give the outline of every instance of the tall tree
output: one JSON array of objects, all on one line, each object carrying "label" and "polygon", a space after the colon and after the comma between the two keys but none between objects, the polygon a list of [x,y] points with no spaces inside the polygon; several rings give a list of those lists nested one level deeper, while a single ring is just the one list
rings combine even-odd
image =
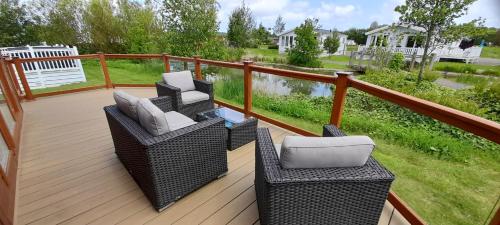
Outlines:
[{"label": "tall tree", "polygon": [[255,39],[257,44],[259,45],[268,44],[270,43],[270,34],[264,26],[260,23],[258,28],[253,32],[254,39]]},{"label": "tall tree", "polygon": [[36,19],[40,25],[40,30],[39,34],[41,39],[42,40],[50,44],[55,44],[76,45],[82,42],[84,38],[83,27],[83,16],[82,12],[84,8],[83,2],[79,0],[39,0],[32,3],[35,5],[36,11],[32,11],[32,17]]},{"label": "tall tree", "polygon": [[254,31],[255,23],[251,11],[249,7],[245,6],[244,1],[241,6],[234,9],[230,15],[229,20],[227,36],[229,43],[232,47],[249,47],[252,33],[253,29]]},{"label": "tall tree", "polygon": [[206,58],[219,58],[224,57],[224,47],[222,41],[218,38],[217,33],[219,26],[217,19],[217,5],[216,0],[163,0],[163,20],[168,33],[168,39],[171,44],[169,47],[169,52],[174,55],[185,56],[201,55]]},{"label": "tall tree", "polygon": [[455,19],[465,15],[469,6],[476,0],[445,0],[447,1],[439,0],[406,0],[404,5],[396,6],[395,11],[401,13],[400,21],[407,24],[421,27],[425,29],[425,39],[424,50],[418,76],[418,81],[421,81],[426,61],[431,51],[428,51],[431,47],[443,42],[443,37],[451,37],[446,34],[450,31],[450,28],[456,27]]},{"label": "tall tree", "polygon": [[296,35],[295,40],[296,44],[288,53],[288,60],[290,64],[301,66],[312,67],[320,67],[321,63],[318,58],[318,57],[321,52],[319,48],[315,30],[319,28],[317,19],[306,19],[301,25],[294,30]]},{"label": "tall tree", "polygon": [[278,35],[283,32],[284,32],[285,28],[285,22],[283,21],[283,17],[280,15],[278,15],[277,20],[276,18],[275,24],[273,28],[274,35]]},{"label": "tall tree", "polygon": [[324,41],[323,46],[328,53],[331,54],[335,54],[340,46],[340,42],[337,33],[333,33],[332,36],[328,36]]},{"label": "tall tree", "polygon": [[344,32],[344,33],[349,36],[347,38],[355,41],[358,45],[366,43],[367,37],[365,34],[367,31],[367,29],[350,28],[350,29]]},{"label": "tall tree", "polygon": [[95,50],[109,53],[124,52],[123,39],[124,33],[123,26],[121,26],[120,21],[114,14],[114,9],[110,1],[106,0],[90,0],[84,14],[85,28],[89,34],[89,38],[95,49]]},{"label": "tall tree", "polygon": [[147,53],[160,52],[160,46],[159,48],[157,37],[163,36],[163,32],[159,24],[159,22],[151,5],[146,2],[143,5],[136,2],[131,2],[128,0],[119,0],[119,11],[118,16],[120,20],[120,24],[123,26],[124,32],[124,43],[128,53]]},{"label": "tall tree", "polygon": [[28,44],[35,44],[38,40],[36,33],[36,27],[32,20],[29,18],[25,9],[26,7],[25,5],[21,5],[18,0],[0,0],[0,19],[1,23],[0,30],[0,46],[4,47],[25,45]]}]

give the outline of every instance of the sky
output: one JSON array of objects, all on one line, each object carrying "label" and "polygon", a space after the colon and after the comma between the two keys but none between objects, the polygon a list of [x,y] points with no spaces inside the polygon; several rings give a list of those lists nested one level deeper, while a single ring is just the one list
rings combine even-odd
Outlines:
[{"label": "sky", "polygon": [[[367,28],[374,20],[381,24],[390,24],[398,21],[399,14],[393,11],[395,7],[404,3],[404,0],[315,0],[246,0],[245,3],[252,11],[257,25],[261,23],[266,27],[273,27],[278,14],[282,16],[286,24],[285,30],[293,29],[307,18],[318,18],[322,29],[336,29],[343,31],[352,27],[361,28]],[[485,19],[485,25],[489,27],[495,27],[500,28],[500,0],[477,0],[469,9],[468,14],[456,20],[462,23],[480,17]],[[218,18],[220,22],[220,31],[227,32],[228,18],[232,10],[241,5],[241,0],[219,0],[220,8],[218,14]]]}]

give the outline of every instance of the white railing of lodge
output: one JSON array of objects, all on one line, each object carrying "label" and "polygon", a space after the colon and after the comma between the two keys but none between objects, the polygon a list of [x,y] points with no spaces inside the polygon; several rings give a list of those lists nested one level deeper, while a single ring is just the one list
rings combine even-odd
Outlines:
[{"label": "white railing of lodge", "polygon": [[[458,47],[452,47],[442,46],[444,47],[439,47],[435,49],[432,53],[436,54],[438,58],[465,59],[463,60],[470,61],[476,60],[480,57],[482,49],[481,47],[471,47],[464,50]],[[422,56],[425,49],[421,48],[397,47],[391,49],[392,52],[399,52],[403,53],[407,57],[411,57],[416,51],[416,56]],[[361,45],[358,48],[358,52],[363,51],[371,49],[365,46]],[[373,48],[381,48],[388,49],[387,47],[370,47]]]},{"label": "white railing of lodge", "polygon": [[[22,63],[22,66],[27,78],[29,84],[32,89],[51,87],[58,86],[71,83],[84,82],[87,80],[86,79],[80,59],[70,59],[66,60],[59,60],[35,62],[28,62]],[[62,46],[57,45],[55,46],[30,46],[22,47],[25,49],[5,48],[0,48],[1,55],[11,58],[17,57],[22,58],[40,58],[47,57],[70,56],[74,56],[79,55],[76,47]]]}]

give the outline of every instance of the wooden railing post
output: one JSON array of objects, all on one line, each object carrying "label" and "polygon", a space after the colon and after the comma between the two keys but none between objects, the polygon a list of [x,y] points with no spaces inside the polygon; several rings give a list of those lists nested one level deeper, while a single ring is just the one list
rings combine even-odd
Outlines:
[{"label": "wooden railing post", "polygon": [[109,72],[106,61],[104,53],[100,52],[98,52],[100,62],[103,74],[104,75],[106,88],[113,88],[112,82],[110,77]]},{"label": "wooden railing post", "polygon": [[34,98],[34,97],[29,86],[25,73],[19,58],[15,56],[14,61],[15,67],[18,75],[21,81],[21,83],[23,87],[26,99],[29,100],[33,100]]},{"label": "wooden railing post", "polygon": [[197,80],[201,80],[203,79],[202,75],[201,68],[200,56],[195,56],[193,57],[195,61],[194,63],[195,67],[195,77]]},{"label": "wooden railing post", "polygon": [[252,109],[252,74],[251,65],[254,63],[251,61],[244,61],[244,112],[247,116],[251,113]]},{"label": "wooden railing post", "polygon": [[352,72],[337,72],[338,77],[336,81],[335,89],[335,93],[333,101],[332,111],[331,114],[330,123],[336,126],[336,127],[340,127],[341,120],[346,96],[350,78],[352,76]]},{"label": "wooden railing post", "polygon": [[164,63],[165,69],[165,73],[170,73],[170,64],[169,57],[165,52],[164,54],[163,52],[162,57]]}]

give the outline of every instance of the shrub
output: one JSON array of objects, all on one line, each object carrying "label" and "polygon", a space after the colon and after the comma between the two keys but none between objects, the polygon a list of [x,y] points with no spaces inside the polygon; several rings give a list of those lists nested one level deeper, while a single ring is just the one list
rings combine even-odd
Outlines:
[{"label": "shrub", "polygon": [[391,69],[397,71],[401,70],[404,67],[405,63],[405,58],[403,54],[399,52],[394,54],[393,54],[388,66]]},{"label": "shrub", "polygon": [[433,82],[439,78],[440,76],[441,78],[441,74],[438,72],[426,70],[423,75],[423,79],[428,81]]},{"label": "shrub", "polygon": [[271,44],[273,45],[269,45],[268,48],[269,49],[279,49],[279,46],[276,44]]},{"label": "shrub", "polygon": [[240,61],[245,52],[244,53],[244,49],[240,48],[227,48],[227,50],[225,58],[226,61]]}]

